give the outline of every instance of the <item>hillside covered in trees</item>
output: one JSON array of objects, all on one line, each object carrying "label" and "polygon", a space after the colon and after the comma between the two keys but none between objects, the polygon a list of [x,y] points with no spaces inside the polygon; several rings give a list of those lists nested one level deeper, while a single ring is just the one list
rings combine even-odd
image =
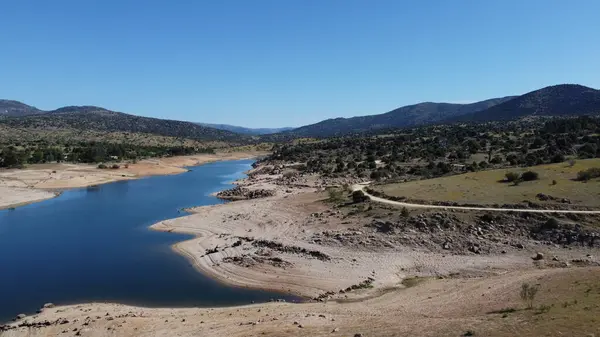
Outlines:
[{"label": "hillside covered in trees", "polygon": [[385,180],[427,178],[468,171],[476,171],[481,169],[536,165],[561,162],[569,158],[591,158],[600,157],[600,117],[578,117],[576,118],[543,118],[506,122],[492,122],[477,124],[459,124],[418,127],[399,131],[387,135],[340,137],[322,140],[302,141],[289,144],[276,146],[273,154],[265,160],[303,163],[302,170],[308,173],[318,173],[332,177],[352,177]]},{"label": "hillside covered in trees", "polygon": [[43,113],[33,114],[24,113],[17,117],[13,116],[0,118],[0,125],[5,125],[14,128],[24,128],[50,130],[57,129],[65,129],[88,130],[108,132],[120,131],[124,132],[145,133],[173,137],[178,137],[209,141],[224,141],[245,142],[250,141],[249,137],[227,131],[199,125],[195,123],[137,116],[108,110],[92,106],[70,106]]}]

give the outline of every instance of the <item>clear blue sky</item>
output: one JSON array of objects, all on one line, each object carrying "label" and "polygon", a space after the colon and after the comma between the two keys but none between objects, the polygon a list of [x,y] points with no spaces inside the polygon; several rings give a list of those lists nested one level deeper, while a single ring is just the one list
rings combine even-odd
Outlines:
[{"label": "clear blue sky", "polygon": [[334,117],[382,113],[397,107],[424,101],[466,102],[526,92],[552,84],[575,83],[600,88],[600,0],[441,0],[437,1],[331,0],[170,0],[0,0],[0,98],[15,99],[47,110],[66,105],[96,105],[127,113],[193,121],[225,123],[254,127],[298,126]]}]

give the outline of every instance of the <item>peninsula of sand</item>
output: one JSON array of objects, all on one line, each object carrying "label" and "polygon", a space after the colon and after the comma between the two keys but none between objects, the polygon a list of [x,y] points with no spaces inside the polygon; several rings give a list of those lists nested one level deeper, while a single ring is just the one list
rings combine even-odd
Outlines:
[{"label": "peninsula of sand", "polygon": [[0,170],[0,209],[12,208],[52,198],[60,194],[63,190],[86,187],[118,181],[136,179],[149,176],[179,174],[187,171],[186,167],[195,166],[216,161],[235,160],[258,157],[267,154],[264,152],[248,151],[244,152],[219,152],[215,154],[201,154],[195,155],[145,159],[135,163],[117,163],[118,169],[109,168],[100,170],[96,165],[86,164],[57,163],[47,164],[37,164],[31,165],[24,169],[12,169]]}]

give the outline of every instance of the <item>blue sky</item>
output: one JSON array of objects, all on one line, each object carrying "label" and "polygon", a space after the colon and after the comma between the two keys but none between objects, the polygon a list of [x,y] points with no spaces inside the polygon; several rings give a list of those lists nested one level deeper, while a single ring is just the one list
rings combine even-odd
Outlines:
[{"label": "blue sky", "polygon": [[52,109],[67,105],[96,105],[119,111],[142,115],[202,122],[226,123],[252,127],[297,126],[335,117],[382,113],[400,106],[426,101],[466,102],[522,93],[558,83],[575,83],[600,88],[600,1],[594,0],[454,0],[424,1],[376,0],[222,0],[216,1],[118,0],[0,0],[0,98],[19,100],[43,109]]}]

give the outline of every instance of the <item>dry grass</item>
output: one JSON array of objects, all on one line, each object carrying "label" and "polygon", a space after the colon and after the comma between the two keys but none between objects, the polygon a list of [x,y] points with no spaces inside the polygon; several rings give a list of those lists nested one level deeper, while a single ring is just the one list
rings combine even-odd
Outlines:
[{"label": "dry grass", "polygon": [[586,269],[575,269],[570,273],[562,273],[555,275],[547,275],[540,277],[536,280],[540,286],[540,290],[534,302],[534,308],[529,310],[525,309],[526,305],[517,301],[518,294],[506,294],[512,301],[513,305],[506,308],[514,310],[499,310],[495,313],[490,313],[491,325],[494,329],[487,329],[485,325],[475,328],[479,335],[490,336],[589,336],[600,333],[600,283],[598,279],[598,268]]},{"label": "dry grass", "polygon": [[[600,179],[594,179],[586,183],[572,180],[577,177],[577,172],[593,167],[600,167],[600,159],[589,159],[585,160],[578,160],[572,168],[566,163],[544,165],[526,168],[489,170],[433,179],[384,185],[375,187],[390,196],[402,196],[415,199],[442,201],[452,201],[461,203],[480,204],[493,204],[518,203],[525,200],[536,201],[536,194],[543,193],[558,198],[569,198],[573,204],[595,207],[600,205]],[[521,173],[527,170],[532,170],[539,173],[539,180],[520,183],[517,187],[512,184],[499,182],[504,178],[506,172],[512,171]],[[556,179],[556,186],[552,181]]]}]

